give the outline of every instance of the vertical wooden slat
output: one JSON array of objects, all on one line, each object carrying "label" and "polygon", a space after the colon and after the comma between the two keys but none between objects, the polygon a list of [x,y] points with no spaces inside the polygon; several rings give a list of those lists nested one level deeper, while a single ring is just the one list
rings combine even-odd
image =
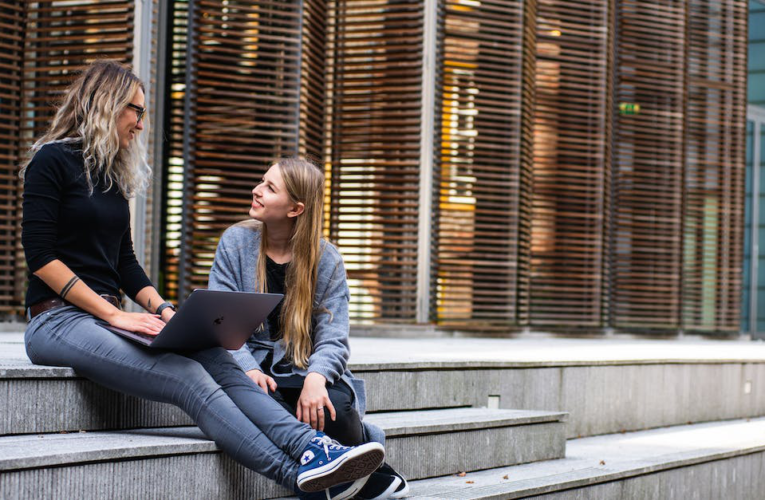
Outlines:
[{"label": "vertical wooden slat", "polygon": [[323,0],[303,0],[301,19],[300,52],[301,56],[300,69],[299,127],[298,154],[305,156],[309,156],[323,165],[325,128],[326,84],[327,17],[327,13]]},{"label": "vertical wooden slat", "polygon": [[[47,128],[54,111],[54,106],[75,75],[96,59],[109,58],[128,64],[132,63],[134,30],[134,0],[120,1],[76,0],[72,1],[58,0],[47,2],[26,2],[26,21],[24,29],[23,71],[21,77],[21,118],[18,143],[21,152],[25,153],[35,138],[39,137]],[[19,288],[27,269],[23,257],[19,251],[16,261]]]},{"label": "vertical wooden slat", "polygon": [[184,296],[192,289],[205,287],[219,235],[230,225],[247,217],[251,190],[265,171],[270,161],[280,156],[296,153],[298,140],[301,13],[299,2],[267,2],[251,0],[230,1],[200,0],[194,4],[194,41],[193,77],[195,86],[191,100],[195,125],[192,132],[193,152],[186,167],[190,182],[183,188],[189,213],[184,241],[187,270]]},{"label": "vertical wooden slat", "polygon": [[499,0],[475,4],[446,0],[444,13],[442,115],[439,205],[437,243],[437,321],[444,326],[470,328],[506,327],[517,324],[519,247],[523,244],[521,232],[523,207],[524,171],[522,160],[522,115],[524,83],[524,9],[522,3]]},{"label": "vertical wooden slat", "polygon": [[622,0],[618,4],[618,11],[615,99],[617,105],[640,105],[639,114],[618,114],[614,124],[614,204],[612,245],[612,326],[619,328],[657,329],[675,329],[679,327],[682,253],[682,206],[684,95],[685,8],[683,3],[666,0]]},{"label": "vertical wooden slat", "polygon": [[20,149],[20,129],[21,89],[24,31],[24,6],[16,1],[2,0],[0,4],[0,313],[19,312],[21,303],[23,279],[20,279],[18,260],[24,261],[20,251],[18,208],[20,204],[18,170],[18,164]]},{"label": "vertical wooden slat", "polygon": [[684,192],[684,240],[682,326],[686,330],[735,333],[739,330],[741,271],[743,252],[742,222],[744,217],[743,194],[746,100],[746,2],[742,0],[713,1],[705,0],[688,0],[688,60],[686,118],[686,162]]},{"label": "vertical wooden slat", "polygon": [[609,59],[608,42],[610,14],[608,0],[578,0],[569,2],[539,1],[537,30],[536,109],[534,127],[534,164],[532,234],[530,319],[532,326],[577,328],[602,326],[606,215],[607,176],[611,164],[605,152],[609,136],[607,118],[611,110],[608,106]]},{"label": "vertical wooden slat", "polygon": [[329,235],[344,255],[351,289],[351,317],[358,322],[413,322],[416,314],[419,177],[423,32],[423,5],[421,1],[406,2],[361,0],[328,2],[330,24],[328,37],[329,51],[330,136],[329,167],[330,184]]},{"label": "vertical wooden slat", "polygon": [[166,73],[170,91],[166,98],[167,127],[166,164],[162,166],[162,172],[154,175],[163,175],[163,212],[161,222],[162,228],[159,245],[161,253],[160,260],[159,286],[164,298],[177,302],[181,295],[178,288],[179,283],[182,223],[182,209],[184,193],[184,166],[183,143],[186,124],[191,117],[186,116],[184,108],[186,88],[186,72],[188,52],[188,30],[189,2],[185,0],[175,0],[172,4],[169,47],[172,55]]}]

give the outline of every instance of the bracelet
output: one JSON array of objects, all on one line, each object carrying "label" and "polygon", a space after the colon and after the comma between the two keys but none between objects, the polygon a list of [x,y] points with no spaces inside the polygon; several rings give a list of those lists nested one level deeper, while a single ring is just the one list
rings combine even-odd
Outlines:
[{"label": "bracelet", "polygon": [[167,308],[171,308],[175,312],[176,308],[172,303],[168,302],[163,302],[165,303],[160,304],[157,309],[155,313],[156,315],[160,315],[161,317],[161,313]]}]

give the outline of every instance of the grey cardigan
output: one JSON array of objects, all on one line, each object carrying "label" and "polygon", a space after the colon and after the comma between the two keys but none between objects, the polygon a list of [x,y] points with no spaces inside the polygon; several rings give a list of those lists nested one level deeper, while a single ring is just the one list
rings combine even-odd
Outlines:
[{"label": "grey cardigan", "polygon": [[[349,317],[348,312],[349,294],[345,269],[341,255],[331,243],[321,240],[322,252],[319,263],[312,321],[312,337],[313,349],[307,369],[301,369],[293,366],[292,373],[283,376],[295,374],[305,376],[312,371],[323,375],[332,385],[342,379],[354,392],[357,410],[363,418],[366,408],[366,394],[363,380],[354,378],[346,366],[350,353],[348,340],[349,332]],[[225,231],[218,245],[209,280],[209,289],[252,292],[256,292],[256,267],[260,245],[260,223],[252,220],[233,225]],[[244,371],[260,368],[269,351],[273,351],[273,367],[284,359],[286,353],[283,342],[271,342],[268,322],[264,322],[263,327],[250,338],[241,349],[231,352]],[[363,423],[368,440],[384,443],[384,432],[375,426]],[[279,374],[272,371],[274,378],[278,380]]]}]

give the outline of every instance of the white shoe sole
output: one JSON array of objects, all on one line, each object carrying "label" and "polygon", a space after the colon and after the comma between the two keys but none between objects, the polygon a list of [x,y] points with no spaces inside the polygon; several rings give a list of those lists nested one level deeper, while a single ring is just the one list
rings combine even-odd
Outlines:
[{"label": "white shoe sole", "polygon": [[306,492],[314,492],[324,490],[342,483],[355,481],[371,474],[382,464],[385,454],[383,446],[378,443],[368,443],[356,447],[336,460],[298,475],[297,484],[299,489]]},{"label": "white shoe sole", "polygon": [[394,499],[399,499],[404,497],[408,494],[410,489],[409,486],[408,482],[405,482],[405,487],[400,491],[392,493],[389,498]]},{"label": "white shoe sole", "polygon": [[351,498],[358,494],[368,481],[369,475],[355,481],[349,488],[335,496],[331,496],[329,500],[346,500]]},{"label": "white shoe sole", "polygon": [[394,497],[392,496],[396,490],[401,484],[401,479],[395,476],[395,479],[387,489],[379,495],[369,500],[385,500]]}]

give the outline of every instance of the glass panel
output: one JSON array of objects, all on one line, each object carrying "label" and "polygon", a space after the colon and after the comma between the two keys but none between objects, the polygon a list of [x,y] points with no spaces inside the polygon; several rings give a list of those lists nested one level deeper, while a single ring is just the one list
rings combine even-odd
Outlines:
[{"label": "glass panel", "polygon": [[752,162],[752,146],[753,122],[747,120],[746,135],[746,160],[745,193],[745,215],[743,256],[742,275],[742,288],[741,329],[746,332],[750,331],[750,291],[751,269],[751,243],[752,229],[751,225],[752,217],[752,179],[753,175]]},{"label": "glass panel", "polygon": [[756,146],[758,149],[760,160],[759,164],[760,172],[759,203],[759,220],[758,229],[759,251],[757,256],[759,269],[758,271],[757,294],[757,301],[758,305],[757,314],[757,332],[765,332],[765,306],[761,305],[765,299],[765,194],[765,168],[765,157],[763,154],[765,143],[765,123],[761,123],[759,137],[755,138]]}]

